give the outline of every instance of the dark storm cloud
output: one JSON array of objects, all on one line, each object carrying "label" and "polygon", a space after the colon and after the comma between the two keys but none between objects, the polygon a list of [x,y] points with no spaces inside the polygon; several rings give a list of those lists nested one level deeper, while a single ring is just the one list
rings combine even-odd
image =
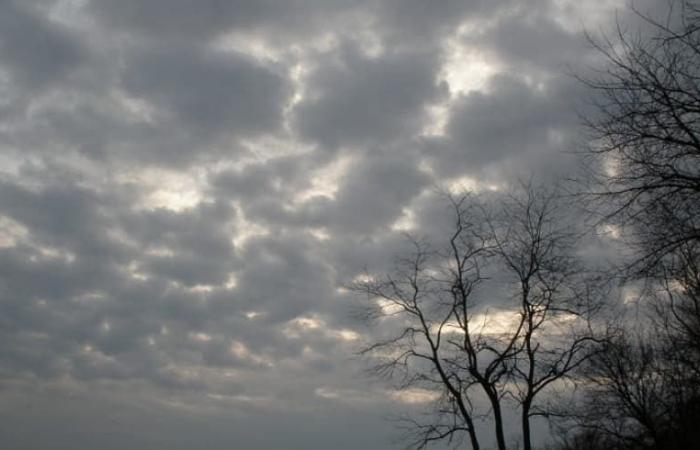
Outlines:
[{"label": "dark storm cloud", "polygon": [[498,15],[504,8],[513,3],[512,0],[449,0],[438,2],[427,2],[420,0],[390,0],[374,2],[377,16],[381,24],[378,31],[394,46],[433,50],[438,40],[448,35],[465,20],[478,22]]},{"label": "dark storm cloud", "polygon": [[[271,0],[236,0],[232,1],[220,0],[151,0],[147,1],[131,0],[116,2],[108,0],[93,0],[88,8],[99,20],[116,28],[158,39],[189,39],[208,40],[228,31],[265,31],[271,29],[293,34],[307,34],[314,31],[325,21],[333,18],[336,13],[353,8],[351,2],[315,0],[294,0],[282,2]],[[275,39],[274,35],[268,37]]]},{"label": "dark storm cloud", "polygon": [[[561,73],[569,63],[588,61],[572,9],[579,3],[540,1],[328,1],[112,0],[27,2],[0,0],[0,416],[0,443],[10,448],[261,448],[392,448],[382,414],[410,409],[386,384],[370,384],[351,357],[362,341],[378,333],[357,320],[358,299],[340,288],[366,269],[380,271],[390,266],[394,255],[409,249],[401,230],[439,237],[449,225],[439,189],[449,178],[467,175],[477,182],[509,184],[511,173],[564,171],[568,166],[558,155],[575,142],[577,120],[571,107],[581,88]],[[482,75],[466,63],[466,88],[449,84],[456,47],[477,55],[488,67],[483,83],[468,84]],[[444,112],[444,134],[425,135],[434,121],[435,107]]]},{"label": "dark storm cloud", "polygon": [[511,1],[459,0],[442,1],[434,4],[416,0],[392,0],[388,1],[366,0],[349,1],[339,0],[293,0],[282,2],[271,0],[237,0],[233,1],[211,0],[151,0],[147,1],[129,0],[114,2],[107,0],[93,0],[89,8],[100,21],[113,27],[147,36],[152,39],[185,39],[209,40],[229,31],[253,32],[273,41],[288,38],[307,40],[330,30],[353,36],[357,29],[337,29],[350,24],[370,25],[394,45],[401,45],[403,41],[410,41],[410,45],[432,43],[465,17],[479,18],[507,5]]},{"label": "dark storm cloud", "polygon": [[264,1],[228,1],[210,0],[202,1],[186,0],[164,1],[145,1],[131,0],[116,2],[99,0],[91,2],[90,7],[97,17],[105,22],[127,29],[157,36],[178,37],[186,36],[191,37],[211,36],[236,26],[255,24],[269,16],[270,5]]},{"label": "dark storm cloud", "polygon": [[266,319],[274,322],[288,320],[321,306],[333,293],[333,280],[329,273],[331,269],[324,261],[318,260],[314,251],[315,244],[307,239],[289,239],[286,235],[273,238],[255,239],[247,246],[239,286],[242,293],[241,306],[246,309],[265,313]]},{"label": "dark storm cloud", "polygon": [[403,207],[409,203],[429,182],[428,177],[417,168],[413,160],[393,157],[369,157],[349,169],[348,176],[342,181],[335,200],[332,220],[334,226],[339,232],[348,231],[360,234],[369,235],[378,228],[390,226],[400,215]]},{"label": "dark storm cloud", "polygon": [[413,135],[419,131],[427,104],[438,100],[445,90],[437,84],[435,55],[409,53],[389,54],[373,57],[364,56],[354,44],[347,43],[333,56],[324,57],[320,67],[314,70],[307,83],[314,89],[294,110],[297,124],[303,136],[318,141],[325,149],[333,150],[342,145],[361,146],[391,140],[403,135]]},{"label": "dark storm cloud", "polygon": [[[283,177],[277,179],[260,168],[253,168],[243,173],[222,173],[213,181],[221,188],[220,195],[247,196],[246,211],[252,218],[270,226],[307,229],[322,228],[334,234],[369,236],[376,231],[388,229],[401,215],[404,207],[430,184],[430,177],[418,168],[407,151],[403,157],[390,153],[376,153],[349,163],[343,175],[337,179],[337,190],[332,198],[325,195],[315,195],[300,202],[285,195],[284,187],[300,181]],[[246,189],[240,185],[245,181],[249,181]],[[281,187],[275,189],[274,182],[279,182]],[[276,195],[262,195],[263,192],[272,193]],[[411,155],[417,159],[419,152]]]},{"label": "dark storm cloud", "polygon": [[590,48],[583,37],[582,30],[567,30],[553,18],[544,15],[539,11],[535,10],[532,14],[523,14],[509,20],[500,20],[495,26],[476,38],[465,36],[465,42],[477,45],[482,49],[494,51],[505,63],[533,71],[543,72],[555,76],[564,73],[570,66],[580,63],[582,58]]},{"label": "dark storm cloud", "polygon": [[4,69],[9,70],[13,82],[22,87],[39,88],[68,76],[72,69],[79,65],[87,55],[86,50],[76,35],[66,28],[49,21],[39,9],[35,9],[26,2],[3,0],[0,4],[0,63]]},{"label": "dark storm cloud", "polygon": [[124,219],[124,232],[129,238],[137,240],[142,249],[150,249],[156,251],[156,255],[147,255],[139,265],[144,271],[180,282],[188,286],[218,284],[225,283],[236,259],[231,238],[225,225],[232,219],[233,212],[228,205],[202,203],[192,210],[182,213],[159,209],[127,215]]},{"label": "dark storm cloud", "polygon": [[251,59],[238,54],[209,52],[201,48],[191,48],[184,46],[169,46],[144,52],[135,52],[127,58],[123,86],[131,96],[144,99],[157,107],[167,121],[172,120],[169,126],[185,127],[196,133],[198,139],[208,138],[211,133],[217,134],[225,132],[244,136],[257,133],[274,131],[280,123],[282,112],[288,92],[283,77],[261,66]]},{"label": "dark storm cloud", "polygon": [[478,174],[485,169],[496,166],[509,171],[509,166],[518,167],[525,173],[542,165],[544,159],[561,157],[557,153],[566,150],[573,150],[573,143],[576,138],[578,118],[575,112],[576,96],[580,91],[572,80],[560,78],[544,85],[532,85],[519,78],[508,75],[500,75],[490,79],[486,92],[473,92],[459,98],[452,109],[445,138],[429,139],[426,143],[426,156],[434,161],[443,173],[453,176],[460,173]]},{"label": "dark storm cloud", "polygon": [[282,125],[283,112],[292,91],[283,68],[264,66],[251,57],[232,52],[214,51],[200,46],[168,43],[156,45],[130,45],[112,50],[118,58],[111,68],[106,77],[94,68],[87,87],[82,90],[74,83],[64,88],[66,102],[41,104],[32,115],[30,123],[20,122],[12,138],[14,145],[30,144],[50,155],[58,144],[69,151],[76,150],[87,157],[119,165],[133,162],[158,166],[184,167],[212,155],[230,155],[242,152],[236,141],[278,131]]}]

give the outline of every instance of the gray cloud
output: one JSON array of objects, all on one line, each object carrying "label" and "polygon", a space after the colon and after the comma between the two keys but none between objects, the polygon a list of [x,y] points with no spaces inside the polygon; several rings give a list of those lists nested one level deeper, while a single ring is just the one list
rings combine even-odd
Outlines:
[{"label": "gray cloud", "polygon": [[504,75],[491,78],[486,92],[473,92],[459,98],[452,109],[447,128],[447,137],[426,140],[426,156],[435,162],[442,172],[451,175],[467,172],[477,174],[486,169],[500,166],[507,171],[509,166],[519,167],[524,174],[544,164],[543,159],[563,157],[557,153],[567,150],[573,150],[573,143],[576,138],[578,119],[574,107],[576,90],[569,88],[574,82],[563,83],[559,80],[540,86],[533,86],[518,78]]},{"label": "gray cloud", "polygon": [[316,22],[333,16],[335,12],[349,9],[339,2],[293,0],[288,2],[241,0],[230,1],[212,0],[199,1],[185,0],[166,1],[154,0],[146,2],[131,0],[116,3],[108,0],[93,0],[90,5],[91,12],[103,22],[119,29],[135,32],[157,39],[190,39],[207,40],[227,31],[265,31],[271,29],[290,32],[308,32],[310,25],[321,25]]},{"label": "gray cloud", "polygon": [[160,48],[132,55],[126,62],[126,71],[123,78],[123,87],[132,95],[150,102],[156,106],[167,120],[172,116],[173,126],[183,126],[198,134],[197,139],[206,139],[209,134],[226,132],[245,136],[254,133],[274,131],[281,119],[281,114],[287,95],[284,78],[262,67],[254,61],[241,55],[225,53],[217,54],[202,49],[179,46]]},{"label": "gray cloud", "polygon": [[4,0],[0,5],[0,58],[4,68],[10,72],[12,81],[18,85],[33,88],[40,88],[64,78],[85,59],[87,50],[82,44],[77,35],[66,28],[49,21],[41,11],[26,4],[11,0]]},{"label": "gray cloud", "polygon": [[442,89],[437,85],[435,59],[433,54],[389,54],[374,58],[363,56],[353,44],[341,45],[338,55],[333,58],[324,58],[327,63],[315,70],[308,81],[308,85],[313,87],[313,92],[295,108],[298,128],[304,136],[317,141],[325,148],[332,150],[343,145],[367,145],[393,139],[403,135],[414,135],[419,129],[426,105],[439,99]]},{"label": "gray cloud", "polygon": [[429,182],[428,177],[417,169],[416,164],[409,159],[370,157],[349,169],[349,173],[341,185],[334,206],[334,215],[333,220],[340,231],[348,230],[363,234],[370,234],[379,227],[386,227],[390,225],[401,215],[402,207],[408,204]]},{"label": "gray cloud", "polygon": [[485,50],[495,51],[506,63],[553,75],[567,71],[568,67],[580,63],[582,58],[589,54],[590,49],[580,30],[568,30],[558,23],[552,17],[544,16],[535,9],[534,14],[523,14],[514,19],[501,21],[481,35],[476,38],[466,37],[464,41],[477,45]]},{"label": "gray cloud", "polygon": [[448,36],[463,22],[480,22],[487,18],[498,17],[504,9],[513,4],[512,0],[449,0],[440,2],[436,4],[428,3],[418,0],[391,0],[376,2],[376,13],[382,25],[379,31],[392,46],[415,48],[423,48],[431,51],[439,40]]}]

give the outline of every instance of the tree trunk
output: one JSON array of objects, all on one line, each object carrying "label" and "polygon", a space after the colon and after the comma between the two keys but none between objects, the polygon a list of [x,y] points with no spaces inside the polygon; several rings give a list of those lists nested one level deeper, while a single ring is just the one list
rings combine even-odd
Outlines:
[{"label": "tree trunk", "polygon": [[495,429],[497,444],[499,450],[507,450],[506,447],[504,432],[503,427],[503,422],[499,399],[495,397],[490,400],[492,400],[492,404],[494,415]]},{"label": "tree trunk", "polygon": [[472,448],[472,450],[479,450],[480,448],[475,429],[474,429],[472,425],[469,430],[469,435]]},{"label": "tree trunk", "polygon": [[529,413],[530,409],[530,401],[526,400],[522,406],[522,426],[523,446],[524,450],[532,450],[531,440],[530,417]]}]

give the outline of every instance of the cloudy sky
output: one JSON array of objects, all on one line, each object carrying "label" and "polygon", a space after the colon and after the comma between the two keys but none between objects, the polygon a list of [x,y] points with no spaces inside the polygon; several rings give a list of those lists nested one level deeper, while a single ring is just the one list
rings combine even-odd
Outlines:
[{"label": "cloudy sky", "polygon": [[[286,0],[0,0],[0,445],[14,449],[392,449],[395,433],[386,416],[419,407],[427,399],[421,392],[403,392],[365,376],[353,352],[376,332],[357,319],[357,300],[340,287],[366,268],[380,271],[403,246],[402,232],[440,231],[445,209],[437,199],[438,188],[504,189],[517,178],[567,173],[576,165],[572,153],[582,142],[578,111],[585,110],[586,90],[570,75],[597,63],[582,33],[610,29],[622,1],[538,0]],[[618,11],[622,23],[634,23],[624,8]],[[662,2],[636,2],[643,11]]]}]

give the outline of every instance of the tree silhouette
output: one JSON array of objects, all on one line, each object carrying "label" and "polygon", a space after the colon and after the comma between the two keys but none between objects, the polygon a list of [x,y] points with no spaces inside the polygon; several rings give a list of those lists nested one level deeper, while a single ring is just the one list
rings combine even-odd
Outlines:
[{"label": "tree silhouette", "polygon": [[655,31],[653,36],[627,34],[618,25],[616,39],[590,40],[607,62],[597,76],[581,79],[595,94],[595,112],[586,122],[597,144],[590,149],[597,185],[595,191],[590,193],[595,212],[601,215],[603,221],[611,221],[626,229],[631,243],[638,252],[632,268],[652,275],[661,260],[674,257],[675,252],[686,243],[700,240],[700,93],[700,9],[689,2],[672,2],[667,22],[660,22],[633,9],[636,14]]},{"label": "tree silhouette", "polygon": [[586,380],[582,403],[564,412],[566,426],[577,425],[577,434],[565,436],[561,449],[593,432],[602,436],[602,448],[641,449],[690,449],[700,441],[698,429],[700,390],[700,213],[700,8],[690,2],[671,2],[667,20],[659,21],[633,10],[653,31],[652,36],[630,35],[618,27],[615,40],[605,39],[594,44],[606,61],[606,68],[595,78],[583,81],[597,93],[597,113],[587,123],[598,143],[590,152],[596,172],[597,190],[588,194],[594,211],[604,223],[615,223],[635,253],[629,261],[625,261],[627,280],[643,284],[638,307],[643,313],[641,319],[622,325],[617,337],[601,346],[580,370],[581,379]]},{"label": "tree silhouette", "polygon": [[408,257],[398,259],[394,272],[387,275],[367,274],[350,288],[366,295],[372,306],[369,317],[383,321],[382,328],[396,327],[388,338],[370,344],[362,353],[370,359],[375,373],[394,378],[402,388],[417,387],[440,394],[430,421],[421,423],[413,419],[407,419],[411,447],[424,448],[432,441],[461,439],[466,434],[473,450],[481,447],[475,423],[488,416],[493,420],[495,441],[499,449],[506,449],[503,412],[505,404],[520,409],[523,446],[532,449],[531,421],[534,416],[547,414],[545,402],[540,401],[550,387],[564,380],[589,357],[596,339],[591,320],[599,310],[600,303],[584,268],[575,256],[576,236],[569,224],[562,220],[566,215],[565,207],[553,190],[525,185],[518,193],[486,201],[470,194],[449,198],[455,225],[443,247],[435,249],[424,240],[412,239],[414,252]]}]

